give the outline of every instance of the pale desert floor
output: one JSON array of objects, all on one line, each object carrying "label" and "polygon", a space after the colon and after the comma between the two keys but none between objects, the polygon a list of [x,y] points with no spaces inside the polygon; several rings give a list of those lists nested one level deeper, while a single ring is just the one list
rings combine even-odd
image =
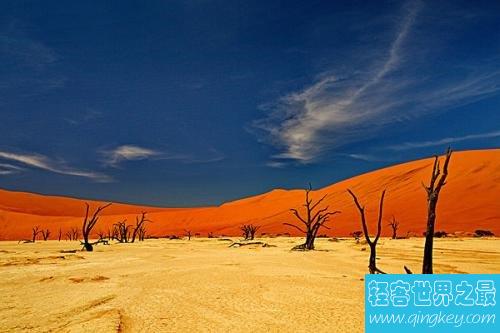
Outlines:
[{"label": "pale desert floor", "polygon": [[[18,244],[14,242],[0,242],[0,331],[5,332],[187,332],[199,331],[222,332],[245,331],[296,332],[363,332],[363,278],[367,270],[368,248],[349,239],[334,242],[324,239],[317,239],[317,251],[305,252],[293,252],[288,250],[302,240],[295,238],[266,238],[261,240],[277,247],[248,246],[237,248],[228,248],[230,241],[198,238],[190,240],[148,240],[142,243],[101,245],[93,252],[63,253],[59,251],[80,248],[77,242],[40,241],[34,244]],[[440,273],[500,273],[500,239],[452,239],[436,239],[435,248],[435,272]],[[403,273],[403,264],[408,265],[416,272],[420,270],[423,238],[405,240],[380,239],[379,252],[379,268],[392,273]]]}]

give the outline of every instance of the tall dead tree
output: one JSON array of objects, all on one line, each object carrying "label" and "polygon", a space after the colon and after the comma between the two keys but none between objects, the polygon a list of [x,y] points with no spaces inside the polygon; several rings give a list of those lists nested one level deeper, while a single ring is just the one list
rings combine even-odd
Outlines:
[{"label": "tall dead tree", "polygon": [[192,236],[191,230],[186,230],[185,228],[186,238],[187,236],[189,241],[190,240]]},{"label": "tall dead tree", "polygon": [[349,189],[348,190],[349,194],[351,195],[358,210],[360,215],[363,231],[366,241],[370,247],[369,270],[370,274],[380,273],[381,274],[387,274],[376,267],[376,248],[382,229],[382,222],[383,204],[385,193],[385,189],[382,193],[379,205],[379,211],[377,227],[377,232],[373,242],[370,238],[367,225],[365,213],[365,207],[360,204],[355,194]]},{"label": "tall dead tree", "polygon": [[51,232],[49,231],[51,230],[47,229],[45,230],[41,230],[40,232],[42,235],[43,240],[46,241],[47,241],[49,237]]},{"label": "tall dead tree", "polygon": [[290,226],[295,228],[306,235],[305,243],[294,247],[292,250],[314,250],[314,242],[319,229],[322,227],[329,229],[325,224],[329,219],[330,216],[340,213],[340,211],[328,212],[329,206],[319,209],[318,207],[327,196],[325,195],[315,203],[310,197],[312,189],[311,184],[309,184],[309,188],[305,190],[305,202],[303,206],[305,207],[305,216],[303,217],[300,215],[297,209],[291,209],[291,211],[296,218],[304,225],[304,228],[288,223],[284,223],[284,225]]},{"label": "tall dead tree", "polygon": [[397,231],[399,228],[399,224],[401,223],[395,219],[394,215],[393,215],[391,220],[388,225],[389,226],[392,228],[392,239],[397,239]]},{"label": "tall dead tree", "polygon": [[59,228],[58,239],[58,241],[61,241],[62,237],[62,230],[63,229]]},{"label": "tall dead tree", "polygon": [[131,243],[134,243],[136,238],[138,235],[138,234],[145,224],[147,222],[152,222],[152,221],[147,219],[146,216],[147,213],[146,212],[142,212],[141,217],[136,217],[136,225],[134,228],[132,232]]},{"label": "tall dead tree", "polygon": [[41,231],[39,226],[36,226],[32,228],[32,240],[33,244],[35,242],[37,237],[42,231]]},{"label": "tall dead tree", "polygon": [[86,208],[86,214],[82,226],[82,232],[84,240],[83,241],[83,246],[85,250],[90,252],[93,251],[93,244],[90,243],[89,240],[90,235],[99,218],[99,214],[106,208],[110,206],[113,203],[109,203],[103,206],[98,207],[94,212],[92,216],[89,219],[89,214],[90,206],[85,202]]},{"label": "tall dead tree", "polygon": [[446,152],[444,165],[442,174],[441,175],[439,157],[435,155],[429,186],[422,184],[427,194],[427,205],[428,209],[427,218],[426,237],[424,249],[424,253],[422,270],[422,274],[433,274],[433,243],[436,215],[436,209],[440,192],[442,188],[446,183],[446,179],[448,175],[448,166],[452,153],[452,151],[449,147]]},{"label": "tall dead tree", "polygon": [[256,231],[260,228],[260,226],[256,226],[251,224],[247,225],[242,225],[240,228],[240,229],[243,233],[244,240],[254,240]]}]

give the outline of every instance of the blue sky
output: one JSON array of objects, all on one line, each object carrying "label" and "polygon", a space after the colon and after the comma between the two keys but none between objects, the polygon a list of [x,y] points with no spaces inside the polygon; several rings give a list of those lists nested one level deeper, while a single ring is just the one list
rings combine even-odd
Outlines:
[{"label": "blue sky", "polygon": [[500,147],[500,1],[251,1],[172,0],[168,1],[87,1],[71,2],[49,1],[1,1],[0,6],[0,188],[168,206],[190,206],[214,204],[279,188],[299,188],[310,182],[317,188],[370,170],[443,152],[448,145],[458,150]]}]

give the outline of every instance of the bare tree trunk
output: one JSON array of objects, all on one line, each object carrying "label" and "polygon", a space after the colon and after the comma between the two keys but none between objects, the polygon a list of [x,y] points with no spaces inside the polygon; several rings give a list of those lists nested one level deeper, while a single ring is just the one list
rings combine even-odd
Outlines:
[{"label": "bare tree trunk", "polygon": [[146,230],[144,225],[142,225],[139,231],[139,241],[144,241],[144,240],[146,236]]},{"label": "bare tree trunk", "polygon": [[370,274],[374,274],[377,272],[376,261],[376,243],[371,243],[369,244],[370,248],[369,266],[369,270]]},{"label": "bare tree trunk", "polygon": [[38,226],[36,226],[32,228],[32,242],[35,243],[37,235],[42,232],[38,229],[41,227]]},{"label": "bare tree trunk", "polygon": [[313,232],[310,230],[309,230],[306,237],[305,245],[305,249],[310,250],[314,250],[314,242],[315,238]]},{"label": "bare tree trunk", "polygon": [[428,202],[428,214],[427,221],[426,236],[424,250],[424,254],[422,272],[424,274],[433,274],[433,243],[435,223],[436,216],[435,212],[437,200],[433,199]]},{"label": "bare tree trunk", "polygon": [[427,219],[426,239],[425,241],[423,262],[422,269],[422,274],[433,274],[433,242],[436,218],[436,208],[442,186],[446,185],[446,180],[448,173],[448,166],[452,151],[449,147],[446,153],[442,176],[440,173],[439,157],[435,156],[433,168],[429,186],[423,185],[427,193],[428,210]]},{"label": "bare tree trunk", "polygon": [[93,250],[93,245],[89,243],[89,239],[88,236],[84,236],[84,243],[83,245],[86,251],[92,252]]},{"label": "bare tree trunk", "polygon": [[358,210],[360,214],[362,224],[363,232],[364,233],[366,242],[370,245],[370,251],[369,264],[368,266],[370,274],[380,273],[381,274],[387,274],[376,267],[376,247],[381,234],[382,228],[382,223],[383,205],[385,194],[385,189],[382,193],[379,205],[379,211],[377,227],[377,234],[372,242],[368,233],[368,229],[365,214],[365,207],[360,204],[357,198],[353,192],[348,189],[349,194],[351,195]]}]

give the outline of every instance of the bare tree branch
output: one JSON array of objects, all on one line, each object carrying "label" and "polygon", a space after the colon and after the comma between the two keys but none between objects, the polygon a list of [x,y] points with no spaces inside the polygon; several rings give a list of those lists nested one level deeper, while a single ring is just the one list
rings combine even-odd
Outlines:
[{"label": "bare tree branch", "polygon": [[306,231],[295,225],[288,223],[282,223],[285,225],[293,227],[299,230],[300,232],[305,233],[306,233]]}]

